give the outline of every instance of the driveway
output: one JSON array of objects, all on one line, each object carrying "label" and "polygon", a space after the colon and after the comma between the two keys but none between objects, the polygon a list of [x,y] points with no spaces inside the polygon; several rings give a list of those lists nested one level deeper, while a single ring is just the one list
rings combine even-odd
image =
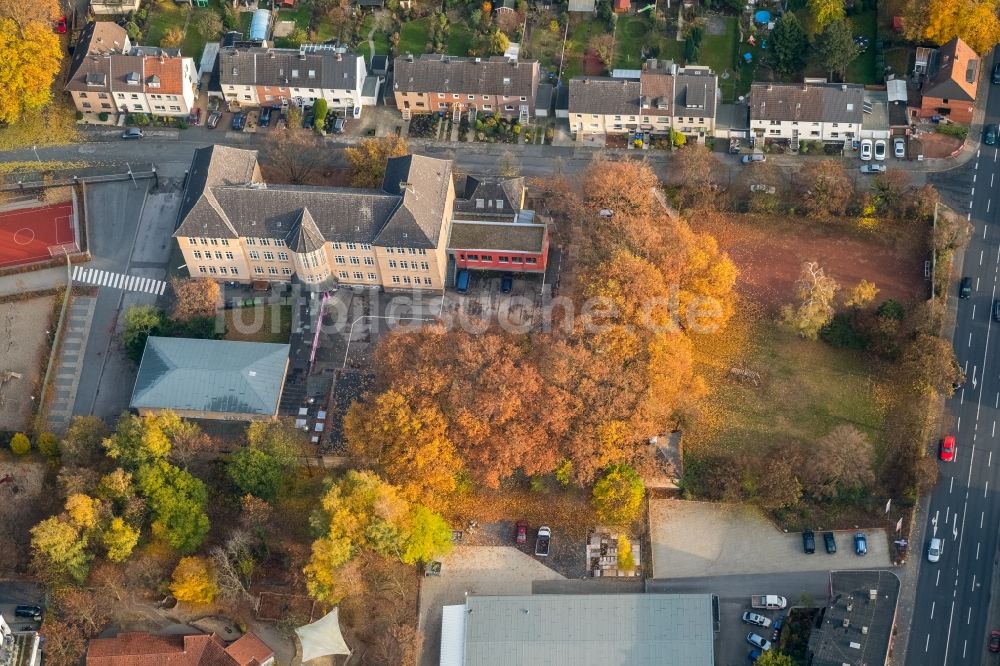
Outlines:
[{"label": "driveway", "polygon": [[425,666],[436,666],[440,659],[442,606],[462,604],[467,594],[484,595],[527,595],[532,593],[532,582],[538,580],[563,580],[562,576],[538,561],[512,547],[498,546],[457,546],[442,562],[442,573],[440,577],[425,577],[421,584],[418,627],[423,633],[424,639],[420,665]]},{"label": "driveway", "polygon": [[856,557],[853,548],[853,531],[835,532],[839,552],[828,556],[823,547],[822,532],[816,528],[817,552],[812,555],[803,554],[800,533],[782,533],[756,509],[746,506],[672,500],[652,500],[650,504],[650,520],[653,578],[679,578],[747,574],[890,568],[888,540],[883,530],[863,530],[868,538],[868,556]]}]

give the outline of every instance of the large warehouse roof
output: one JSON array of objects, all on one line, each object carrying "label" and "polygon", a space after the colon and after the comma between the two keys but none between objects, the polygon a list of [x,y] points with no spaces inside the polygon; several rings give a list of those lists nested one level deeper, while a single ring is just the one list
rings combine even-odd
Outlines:
[{"label": "large warehouse roof", "polygon": [[512,664],[544,664],[548,666],[714,666],[714,642],[712,596],[705,594],[619,594],[563,595],[540,594],[524,596],[485,597],[469,596],[465,604],[464,666],[508,666]]}]

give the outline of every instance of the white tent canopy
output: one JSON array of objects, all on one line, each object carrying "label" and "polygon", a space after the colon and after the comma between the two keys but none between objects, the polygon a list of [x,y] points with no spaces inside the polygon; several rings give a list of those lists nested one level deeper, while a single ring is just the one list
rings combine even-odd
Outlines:
[{"label": "white tent canopy", "polygon": [[315,622],[295,629],[302,646],[302,661],[307,662],[318,657],[332,655],[350,655],[351,653],[340,631],[338,613],[338,609],[334,608],[331,612]]}]

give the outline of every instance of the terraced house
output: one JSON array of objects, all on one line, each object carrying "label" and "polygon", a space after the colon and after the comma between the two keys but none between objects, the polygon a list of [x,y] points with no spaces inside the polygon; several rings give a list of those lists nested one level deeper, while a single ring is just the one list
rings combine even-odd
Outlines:
[{"label": "terraced house", "polygon": [[455,57],[438,54],[425,54],[418,57],[411,55],[397,57],[394,61],[393,92],[396,105],[405,119],[414,113],[445,112],[458,117],[464,112],[474,110],[479,113],[498,113],[505,117],[515,117],[526,121],[534,112],[540,73],[538,62],[498,56],[487,58],[471,58]]}]

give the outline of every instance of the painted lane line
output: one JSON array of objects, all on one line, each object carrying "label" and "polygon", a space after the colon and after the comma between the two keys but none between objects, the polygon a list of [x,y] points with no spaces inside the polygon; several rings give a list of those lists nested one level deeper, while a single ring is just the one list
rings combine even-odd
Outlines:
[{"label": "painted lane line", "polygon": [[977,305],[973,304],[972,313],[971,319],[975,319],[976,306]]},{"label": "painted lane line", "polygon": [[985,483],[984,490],[984,497],[985,499],[988,495],[988,486],[989,482],[988,479]]},{"label": "painted lane line", "polygon": [[980,542],[977,542],[976,555],[976,560],[978,560],[980,555]]},{"label": "painted lane line", "polygon": [[[951,494],[953,490],[954,478],[955,477],[951,477],[950,481],[949,490],[949,494]],[[947,512],[946,515],[946,521],[944,522],[947,522]]]},{"label": "painted lane line", "polygon": [[[972,209],[973,205],[973,201],[971,199],[969,202],[969,209]],[[973,189],[973,196],[974,194],[974,187]]]},{"label": "painted lane line", "polygon": [[982,529],[984,524],[984,523],[985,511],[981,512],[981,516],[980,529]]},{"label": "painted lane line", "polygon": [[979,287],[979,279],[977,276],[976,285],[976,290],[978,293]]},{"label": "painted lane line", "polygon": [[[976,449],[974,443],[971,448],[969,472],[967,482],[967,488],[971,488],[971,476],[973,469],[973,462]],[[973,441],[975,441],[975,437],[974,435]]]},{"label": "painted lane line", "polygon": [[976,576],[974,573],[972,580],[972,584],[970,590],[972,592],[974,592],[976,588]]},{"label": "painted lane line", "polygon": [[940,568],[937,572],[935,586],[939,586],[940,578]]},{"label": "painted lane line", "polygon": [[932,606],[930,612],[930,618],[932,621],[934,617],[934,613],[936,602],[932,602]]},{"label": "painted lane line", "polygon": [[[992,430],[991,437],[995,437],[996,423],[994,419],[992,426]],[[992,452],[991,450],[989,454],[991,462]],[[989,467],[989,462],[988,465]]]},{"label": "painted lane line", "polygon": [[967,643],[967,639],[963,641],[963,645],[962,658],[965,659],[966,657]]},{"label": "painted lane line", "polygon": [[[956,423],[956,433],[960,432],[961,418],[962,417],[958,417]],[[998,394],[998,398],[1000,398],[1000,394]]]},{"label": "painted lane line", "polygon": [[[971,606],[968,610],[967,619],[967,625],[970,624],[971,624]],[[964,651],[963,654],[964,656]]]},{"label": "painted lane line", "polygon": [[929,648],[929,644],[930,634],[928,634],[925,643],[925,653],[927,652]]},{"label": "painted lane line", "polygon": [[972,341],[972,332],[969,333],[968,346],[971,347]]},{"label": "painted lane line", "polygon": [[946,526],[950,520],[950,506],[949,506],[947,507],[946,508],[946,514],[944,522]]},{"label": "painted lane line", "polygon": [[981,250],[980,261],[979,265],[981,266],[982,264],[983,259],[984,255],[984,250]]},{"label": "painted lane line", "polygon": [[952,621],[954,613],[954,600],[951,605],[951,609],[949,617],[948,628],[946,640],[946,644],[944,654],[944,658],[942,663],[947,663],[948,654],[950,645],[950,638],[952,627]]},{"label": "painted lane line", "polygon": [[964,405],[964,392],[965,392],[964,388],[963,388],[960,393],[960,405]]},{"label": "painted lane line", "polygon": [[[973,183],[975,183],[977,178],[977,174],[974,173],[973,179]],[[975,166],[978,166],[978,162],[977,165]]]},{"label": "painted lane line", "polygon": [[[989,212],[990,206],[990,199],[987,199],[987,205],[986,212]],[[986,228],[984,228],[984,240],[986,236]]]}]

